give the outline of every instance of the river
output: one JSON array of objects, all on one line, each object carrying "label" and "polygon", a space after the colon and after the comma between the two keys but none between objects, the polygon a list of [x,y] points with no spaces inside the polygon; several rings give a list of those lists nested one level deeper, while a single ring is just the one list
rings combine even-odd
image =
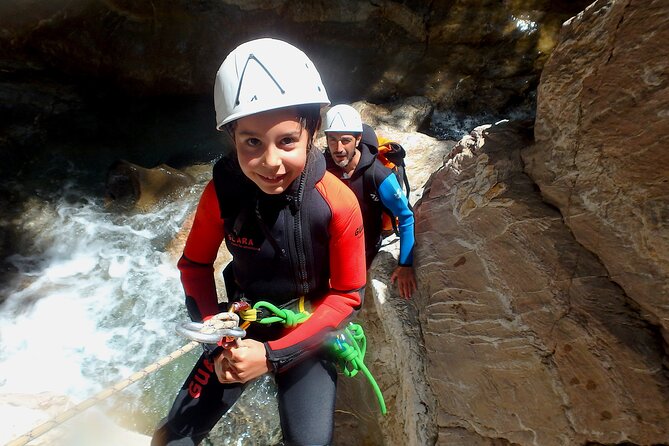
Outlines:
[{"label": "river", "polygon": [[[0,314],[0,395],[11,401],[44,400],[45,395],[66,396],[73,403],[81,402],[188,343],[174,332],[176,325],[188,320],[176,262],[179,253],[169,252],[169,246],[196,205],[200,193],[209,176],[203,174],[194,186],[183,192],[181,199],[170,201],[150,213],[122,214],[107,211],[100,194],[95,195],[84,184],[87,173],[69,165],[65,181],[43,188],[35,183],[7,183],[5,193],[26,193],[25,187],[34,187],[12,224],[21,231],[21,253],[10,254],[5,263],[11,266],[13,278],[1,288],[3,301]],[[196,349],[145,378],[116,393],[96,406],[118,424],[133,431],[149,435],[160,418],[166,414],[178,388],[184,380],[199,353]],[[266,412],[274,397],[271,382],[264,380],[255,387],[253,404],[245,404],[243,419],[233,413],[227,426],[229,442],[220,444],[238,444],[260,415],[253,407]],[[4,404],[0,440],[1,444],[33,428],[35,417],[26,417],[25,406]],[[48,418],[41,413],[40,422]]]}]

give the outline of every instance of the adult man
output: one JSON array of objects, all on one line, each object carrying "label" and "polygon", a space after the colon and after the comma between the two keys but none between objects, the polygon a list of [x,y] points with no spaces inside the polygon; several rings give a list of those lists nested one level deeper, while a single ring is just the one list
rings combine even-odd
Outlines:
[{"label": "adult man", "polygon": [[391,283],[397,283],[401,297],[409,299],[416,288],[416,280],[413,265],[414,231],[414,215],[394,173],[384,165],[376,156],[378,141],[373,129],[362,122],[360,115],[352,106],[341,104],[333,107],[327,112],[325,130],[328,148],[326,158],[326,168],[340,179],[352,189],[359,201],[363,216],[367,269],[381,246],[382,236],[382,212],[388,212],[399,219],[398,227],[400,242],[400,253],[398,265],[391,275]]}]

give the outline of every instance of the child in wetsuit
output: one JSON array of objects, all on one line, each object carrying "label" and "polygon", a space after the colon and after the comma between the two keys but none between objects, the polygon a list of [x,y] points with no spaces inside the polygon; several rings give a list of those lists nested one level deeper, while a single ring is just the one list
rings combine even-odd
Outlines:
[{"label": "child in wetsuit", "polygon": [[313,146],[313,138],[320,125],[320,108],[330,103],[314,63],[300,50],[276,39],[259,39],[242,44],[230,53],[218,70],[214,91],[218,129],[229,132],[236,150],[215,164],[212,179],[201,195],[194,222],[178,266],[190,316],[195,321],[207,320],[219,312],[212,266],[220,245],[224,240],[233,260],[227,269],[226,288],[232,291],[229,300],[266,301],[281,307],[302,297],[313,309],[307,321],[290,328],[279,324],[250,326],[244,339],[230,349],[217,348],[203,353],[178,394],[173,406],[154,434],[151,445],[197,445],[240,396],[244,384],[264,374],[273,372],[277,385],[281,424],[285,445],[324,445],[332,442],[337,370],[322,345],[336,329],[343,327],[361,306],[366,276],[363,226],[358,201],[349,189],[325,169],[324,159]]}]

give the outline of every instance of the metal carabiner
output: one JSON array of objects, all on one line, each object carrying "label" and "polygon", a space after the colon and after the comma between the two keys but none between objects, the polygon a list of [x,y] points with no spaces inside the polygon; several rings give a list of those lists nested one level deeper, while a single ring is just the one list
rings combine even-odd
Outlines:
[{"label": "metal carabiner", "polygon": [[219,344],[220,341],[227,338],[232,338],[239,339],[246,336],[246,331],[240,327],[226,328],[216,328],[206,323],[190,322],[186,322],[177,326],[176,329],[177,333],[187,338],[201,343],[212,344]]}]

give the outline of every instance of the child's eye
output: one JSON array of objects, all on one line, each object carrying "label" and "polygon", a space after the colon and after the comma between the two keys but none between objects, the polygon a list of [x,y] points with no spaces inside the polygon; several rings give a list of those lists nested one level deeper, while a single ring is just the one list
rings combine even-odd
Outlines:
[{"label": "child's eye", "polygon": [[286,137],[282,139],[281,140],[281,144],[284,146],[291,146],[295,144],[296,142],[296,138],[290,137]]},{"label": "child's eye", "polygon": [[256,138],[250,137],[252,138],[248,138],[245,142],[247,146],[254,147],[258,147],[261,143],[261,141],[257,138]]}]

